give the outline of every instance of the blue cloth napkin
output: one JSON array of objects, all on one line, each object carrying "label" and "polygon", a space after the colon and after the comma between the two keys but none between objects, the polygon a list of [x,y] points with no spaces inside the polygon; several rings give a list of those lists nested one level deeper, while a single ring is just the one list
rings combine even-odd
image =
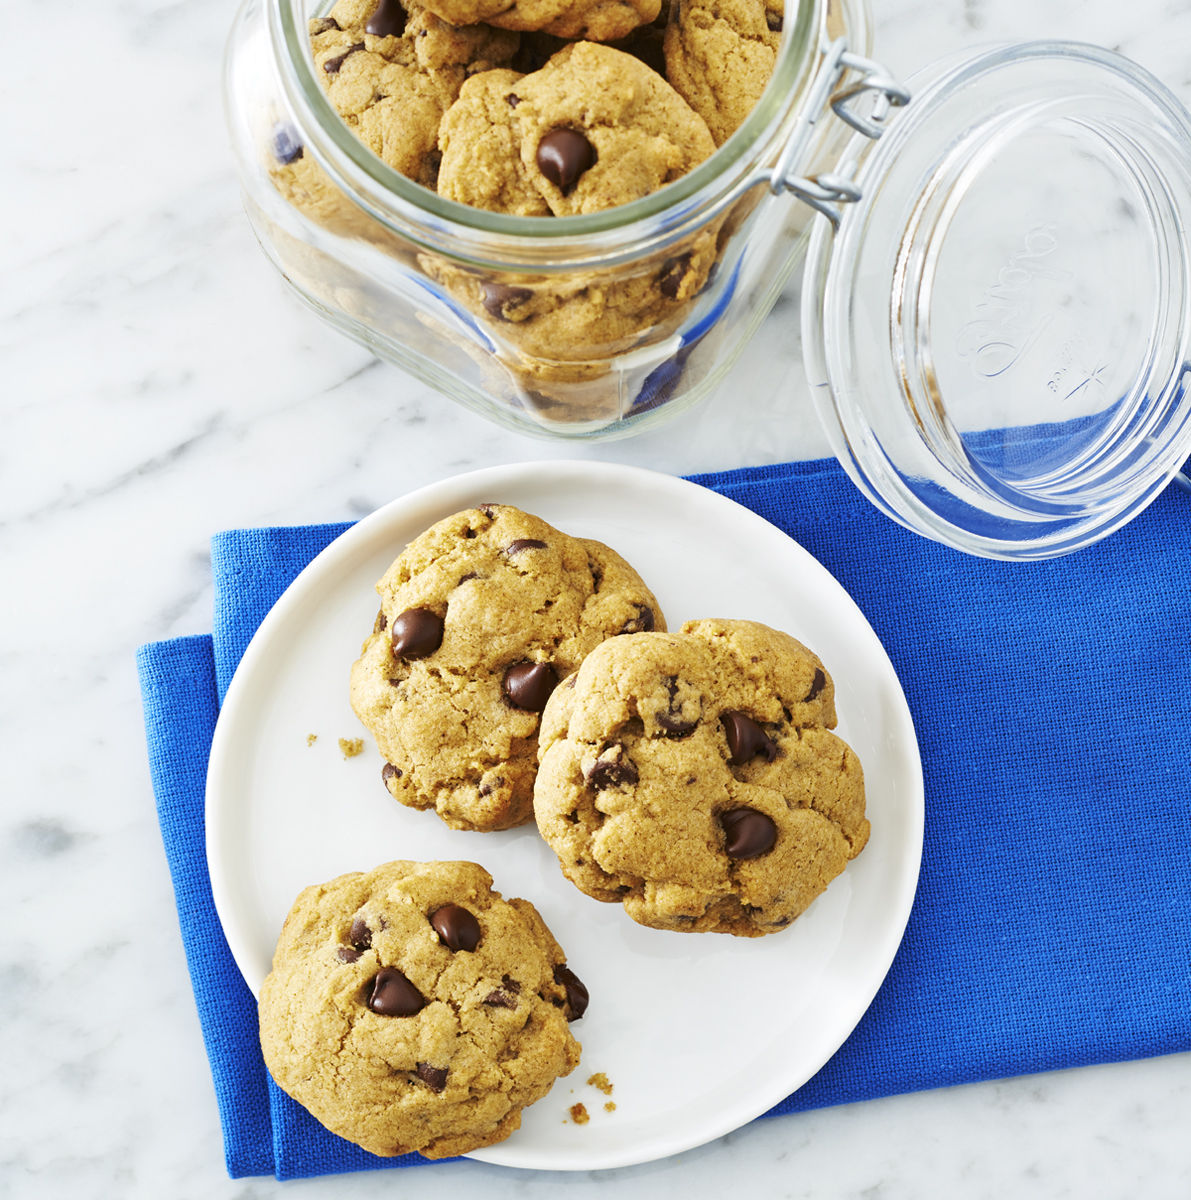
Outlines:
[{"label": "blue cloth napkin", "polygon": [[[887,520],[862,498],[833,461],[701,475],[696,481],[738,501],[785,530],[828,567],[857,601],[886,647],[903,684],[917,727],[925,773],[927,819],[919,891],[902,946],[875,1001],[845,1045],[813,1079],[772,1111],[783,1113],[950,1084],[1191,1049],[1191,592],[1191,494],[1173,487],[1115,536],[1070,557],[1024,565],[975,560],[918,537]],[[216,604],[214,634],[142,646],[139,662],[153,784],[198,1008],[222,1119],[229,1173],[287,1178],[424,1161],[378,1159],[329,1134],[269,1081],[260,1056],[254,1003],[232,960],[213,908],[205,859],[203,806],[206,765],[219,700],[253,631],[295,574],[347,525],[228,532],[212,541]]]}]

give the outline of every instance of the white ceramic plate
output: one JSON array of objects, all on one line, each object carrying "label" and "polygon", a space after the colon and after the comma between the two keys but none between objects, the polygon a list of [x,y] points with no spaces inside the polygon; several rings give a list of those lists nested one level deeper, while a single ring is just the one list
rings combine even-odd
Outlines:
[{"label": "white ceramic plate", "polygon": [[[922,775],[912,720],[894,670],[867,621],[835,580],[797,544],[752,512],[706,489],[666,475],[603,463],[560,462],[498,467],[444,481],[392,502],[342,535],[299,576],[261,625],[232,680],[215,733],[207,785],[207,845],[215,901],[234,957],[254,993],[265,977],[284,917],[302,887],[394,859],[468,859],[486,866],[502,894],[527,897],[537,906],[592,995],[590,1009],[573,1030],[584,1045],[581,1065],[525,1114],[521,1129],[505,1142],[472,1154],[481,1161],[525,1168],[583,1170],[646,1162],[705,1143],[758,1116],[810,1078],[845,1040],[880,986],[902,937],[917,883],[923,824]],[[840,734],[856,749],[865,769],[872,834],[867,848],[790,929],[760,939],[662,932],[636,926],[617,905],[595,903],[568,883],[534,827],[488,834],[452,832],[432,814],[405,809],[390,799],[380,779],[381,761],[369,740],[364,754],[346,760],[336,742],[365,734],[348,705],[348,673],[378,609],[373,584],[409,540],[445,515],[483,501],[510,503],[541,516],[567,533],[605,541],[635,565],[658,598],[670,629],[695,616],[753,618],[789,632],[816,650],[835,679]],[[614,1084],[615,1112],[586,1080],[598,1071]],[[582,1127],[566,1119],[577,1101],[592,1115]]]}]

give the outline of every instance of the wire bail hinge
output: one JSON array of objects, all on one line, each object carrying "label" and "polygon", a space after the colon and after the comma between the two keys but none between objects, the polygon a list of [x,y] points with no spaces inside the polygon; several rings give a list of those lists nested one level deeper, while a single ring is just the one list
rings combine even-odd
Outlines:
[{"label": "wire bail hinge", "polygon": [[[882,136],[889,113],[909,102],[910,94],[880,63],[848,51],[845,39],[840,38],[829,47],[821,72],[813,85],[808,107],[812,114],[825,110],[827,105],[846,124],[869,139],[876,140]],[[835,229],[839,227],[842,205],[858,201],[861,197],[861,188],[843,173],[821,173],[808,178],[795,173],[795,165],[803,160],[814,121],[813,118],[788,142],[770,177],[770,187],[775,192],[788,191],[826,217]],[[838,90],[832,91],[850,72],[858,77]],[[864,112],[866,99],[872,101]]]}]

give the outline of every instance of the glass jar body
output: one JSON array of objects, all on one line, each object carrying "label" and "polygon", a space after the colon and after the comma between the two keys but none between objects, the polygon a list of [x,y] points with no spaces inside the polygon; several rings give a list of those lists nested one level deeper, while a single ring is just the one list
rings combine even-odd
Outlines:
[{"label": "glass jar body", "polygon": [[263,249],[293,290],[333,326],[452,399],[519,431],[562,438],[612,438],[635,433],[681,412],[712,392],[771,308],[803,255],[812,213],[770,186],[773,165],[794,136],[802,137],[798,169],[808,174],[835,160],[844,126],[809,120],[808,103],[831,38],[844,34],[855,51],[867,52],[870,27],[864,0],[805,0],[769,88],[748,125],[700,169],[701,184],[640,210],[639,204],[589,218],[499,218],[451,204],[400,179],[373,165],[312,84],[297,32],[300,0],[246,0],[231,31],[225,68],[225,103],[248,216]]}]

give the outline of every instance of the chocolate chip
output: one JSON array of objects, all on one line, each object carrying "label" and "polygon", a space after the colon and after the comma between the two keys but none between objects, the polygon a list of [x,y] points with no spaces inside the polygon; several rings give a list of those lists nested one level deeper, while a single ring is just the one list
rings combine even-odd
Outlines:
[{"label": "chocolate chip", "polygon": [[355,963],[361,956],[361,951],[353,947],[340,945],[337,951],[338,958],[345,963]]},{"label": "chocolate chip", "polygon": [[488,313],[499,320],[506,321],[511,319],[508,310],[517,308],[532,298],[533,292],[528,288],[496,283],[484,283],[481,289],[482,305]]},{"label": "chocolate chip", "polygon": [[287,125],[280,125],[274,131],[272,141],[272,151],[275,158],[283,165],[287,165],[303,157],[304,149],[303,145],[294,129]]},{"label": "chocolate chip", "polygon": [[781,32],[783,28],[783,13],[768,10],[766,13],[766,21],[768,29],[772,32]]},{"label": "chocolate chip", "polygon": [[729,711],[721,715],[730,754],[728,762],[732,765],[744,765],[759,755],[764,757],[767,762],[773,762],[778,754],[778,747],[758,724],[745,714],[737,711]]},{"label": "chocolate chip", "polygon": [[656,719],[668,738],[679,739],[690,735],[698,725],[698,718],[689,721],[683,714],[683,705],[678,702],[678,681],[676,676],[668,677],[667,684],[669,696],[667,712],[659,712]]},{"label": "chocolate chip", "polygon": [[664,296],[672,300],[677,298],[683,281],[690,270],[691,256],[687,254],[672,259],[664,264],[663,271],[659,281],[659,289]]},{"label": "chocolate chip", "polygon": [[366,32],[378,37],[399,36],[405,31],[407,18],[406,11],[397,0],[380,0],[365,26]]},{"label": "chocolate chip", "polygon": [[442,160],[442,152],[436,148],[427,152],[423,159],[423,166],[428,175],[427,186],[437,188],[437,182]]},{"label": "chocolate chip", "polygon": [[621,629],[621,633],[627,634],[654,631],[655,627],[655,616],[653,611],[649,606],[639,605],[637,609],[637,615],[629,619]]},{"label": "chocolate chip", "polygon": [[540,548],[543,549],[547,548],[547,543],[538,539],[516,539],[506,547],[506,554],[512,556],[527,550]]},{"label": "chocolate chip", "polygon": [[475,572],[469,572],[461,576],[456,586],[462,586],[462,584],[471,580],[479,578],[478,574]]},{"label": "chocolate chip", "polygon": [[773,820],[767,815],[749,807],[740,807],[722,812],[718,818],[726,836],[725,850],[729,857],[739,860],[751,860],[762,856],[772,850],[777,838],[777,828]]},{"label": "chocolate chip", "polygon": [[372,942],[372,932],[362,917],[355,917],[349,932],[349,939],[352,946],[357,950],[361,951],[371,948]]},{"label": "chocolate chip", "polygon": [[819,696],[826,684],[826,676],[822,669],[816,668],[810,690],[804,699],[803,703],[812,701]]},{"label": "chocolate chip", "polygon": [[430,922],[444,944],[452,951],[474,951],[481,940],[481,929],[475,916],[468,910],[458,905],[450,904],[439,908],[430,914]]},{"label": "chocolate chip", "polygon": [[390,780],[394,778],[401,778],[403,775],[403,771],[387,761],[382,768],[382,781],[387,785]]},{"label": "chocolate chip", "polygon": [[594,763],[585,775],[586,784],[595,790],[602,790],[607,788],[637,784],[639,776],[635,764],[628,756],[624,746],[617,743],[603,749]]},{"label": "chocolate chip", "polygon": [[562,985],[566,991],[567,1019],[571,1021],[578,1020],[584,1015],[589,1003],[589,994],[587,988],[564,963],[554,966],[553,973],[554,981]]},{"label": "chocolate chip", "polygon": [[557,683],[557,672],[551,663],[524,662],[510,667],[505,673],[502,686],[505,697],[512,706],[525,711],[542,712]]},{"label": "chocolate chip", "polygon": [[361,42],[352,45],[345,51],[339,55],[327,60],[323,65],[324,72],[328,74],[337,74],[345,61],[349,56],[357,51],[365,49],[365,44]]},{"label": "chocolate chip", "polygon": [[517,1005],[517,999],[522,989],[521,983],[506,973],[502,977],[501,986],[488,994],[481,1003],[488,1006],[515,1009]]},{"label": "chocolate chip", "polygon": [[334,30],[339,31],[341,27],[335,19],[331,17],[324,17],[311,20],[310,25],[310,34],[313,36]]},{"label": "chocolate chip", "polygon": [[436,1068],[424,1062],[419,1062],[416,1066],[416,1075],[436,1093],[440,1093],[444,1090],[448,1073],[447,1068]]},{"label": "chocolate chip", "polygon": [[516,94],[511,93],[506,96],[506,103],[512,108],[516,108],[520,104],[520,99]]},{"label": "chocolate chip", "polygon": [[536,162],[541,173],[565,194],[571,190],[583,173],[596,163],[596,150],[583,134],[569,128],[556,128],[545,134],[540,141],[536,153]]},{"label": "chocolate chip", "polygon": [[372,1011],[380,1015],[399,1017],[412,1016],[419,1012],[426,1004],[424,997],[402,972],[394,968],[384,966],[373,979],[367,1004]]},{"label": "chocolate chip", "polygon": [[411,608],[402,613],[393,620],[391,638],[392,653],[396,657],[406,659],[422,659],[435,652],[441,645],[444,627],[443,619],[430,610],[422,608]]},{"label": "chocolate chip", "polygon": [[382,610],[377,616],[374,623],[374,633],[383,632],[387,627],[387,618]]}]

